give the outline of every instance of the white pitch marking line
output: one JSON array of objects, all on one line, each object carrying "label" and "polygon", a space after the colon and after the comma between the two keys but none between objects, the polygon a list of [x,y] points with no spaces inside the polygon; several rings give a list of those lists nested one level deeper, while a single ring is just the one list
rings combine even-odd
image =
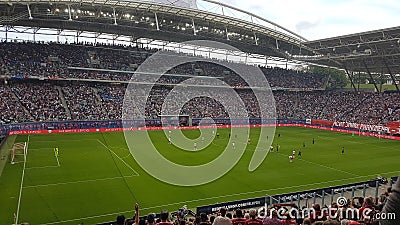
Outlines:
[{"label": "white pitch marking line", "polygon": [[26,170],[33,169],[39,169],[52,168],[61,167],[58,165],[56,166],[43,166],[33,167],[29,167],[25,168]]},{"label": "white pitch marking line", "polygon": [[30,139],[30,135],[29,134],[27,140],[26,145],[24,150],[25,152],[24,161],[22,174],[21,178],[20,189],[19,193],[17,209],[16,217],[15,221],[17,225],[18,223],[19,216],[20,210],[21,200],[23,187],[25,172],[27,157],[28,147]]},{"label": "white pitch marking line", "polygon": [[45,150],[54,149],[52,148],[32,148],[28,150],[33,151]]},{"label": "white pitch marking line", "polygon": [[69,184],[73,184],[82,183],[91,182],[104,181],[109,180],[118,179],[134,177],[137,175],[133,175],[131,176],[125,176],[121,177],[121,176],[106,178],[93,179],[85,180],[75,181],[67,182],[53,183],[47,184],[43,184],[27,186],[23,187],[24,188],[31,188],[42,187],[53,186]]},{"label": "white pitch marking line", "polygon": [[96,141],[99,139],[73,139],[69,140],[71,139],[67,139],[65,140],[44,140],[30,141],[33,143],[38,143],[45,142],[43,143],[50,142],[65,142],[78,141],[76,142],[83,141]]}]

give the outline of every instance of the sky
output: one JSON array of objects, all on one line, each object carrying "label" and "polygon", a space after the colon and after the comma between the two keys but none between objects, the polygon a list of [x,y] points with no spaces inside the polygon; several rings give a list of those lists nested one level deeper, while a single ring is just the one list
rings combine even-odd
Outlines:
[{"label": "sky", "polygon": [[314,40],[361,32],[391,27],[400,26],[400,0],[219,0],[219,1],[253,13],[278,24],[300,35],[309,40]]}]

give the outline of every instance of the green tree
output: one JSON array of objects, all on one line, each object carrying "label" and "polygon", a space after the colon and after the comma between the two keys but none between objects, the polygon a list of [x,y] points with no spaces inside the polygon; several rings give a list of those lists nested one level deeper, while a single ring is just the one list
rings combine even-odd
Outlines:
[{"label": "green tree", "polygon": [[321,67],[316,66],[312,66],[309,68],[309,72],[316,74],[323,75],[327,76],[328,80],[326,87],[328,89],[333,89],[342,88],[346,86],[348,84],[349,80],[344,71],[333,68]]}]

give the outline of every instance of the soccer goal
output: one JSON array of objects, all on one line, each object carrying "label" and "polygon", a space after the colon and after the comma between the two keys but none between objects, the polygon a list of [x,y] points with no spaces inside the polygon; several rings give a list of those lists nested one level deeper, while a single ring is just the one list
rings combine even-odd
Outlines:
[{"label": "soccer goal", "polygon": [[164,126],[178,126],[176,127],[183,126],[192,126],[192,121],[190,116],[188,115],[161,115],[159,116]]},{"label": "soccer goal", "polygon": [[27,143],[25,142],[20,142],[14,144],[11,150],[11,164],[20,163],[24,162],[26,159],[27,147]]}]

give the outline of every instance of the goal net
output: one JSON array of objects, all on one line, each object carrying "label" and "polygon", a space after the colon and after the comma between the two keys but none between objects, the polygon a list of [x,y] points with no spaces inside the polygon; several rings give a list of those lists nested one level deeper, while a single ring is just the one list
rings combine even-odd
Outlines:
[{"label": "goal net", "polygon": [[21,142],[19,143],[15,143],[12,148],[11,151],[11,164],[20,163],[24,162],[26,159],[27,147],[27,143],[25,142]]},{"label": "goal net", "polygon": [[183,126],[192,126],[192,122],[190,116],[188,115],[160,115],[161,123],[162,121],[163,126],[172,126],[176,127]]}]

